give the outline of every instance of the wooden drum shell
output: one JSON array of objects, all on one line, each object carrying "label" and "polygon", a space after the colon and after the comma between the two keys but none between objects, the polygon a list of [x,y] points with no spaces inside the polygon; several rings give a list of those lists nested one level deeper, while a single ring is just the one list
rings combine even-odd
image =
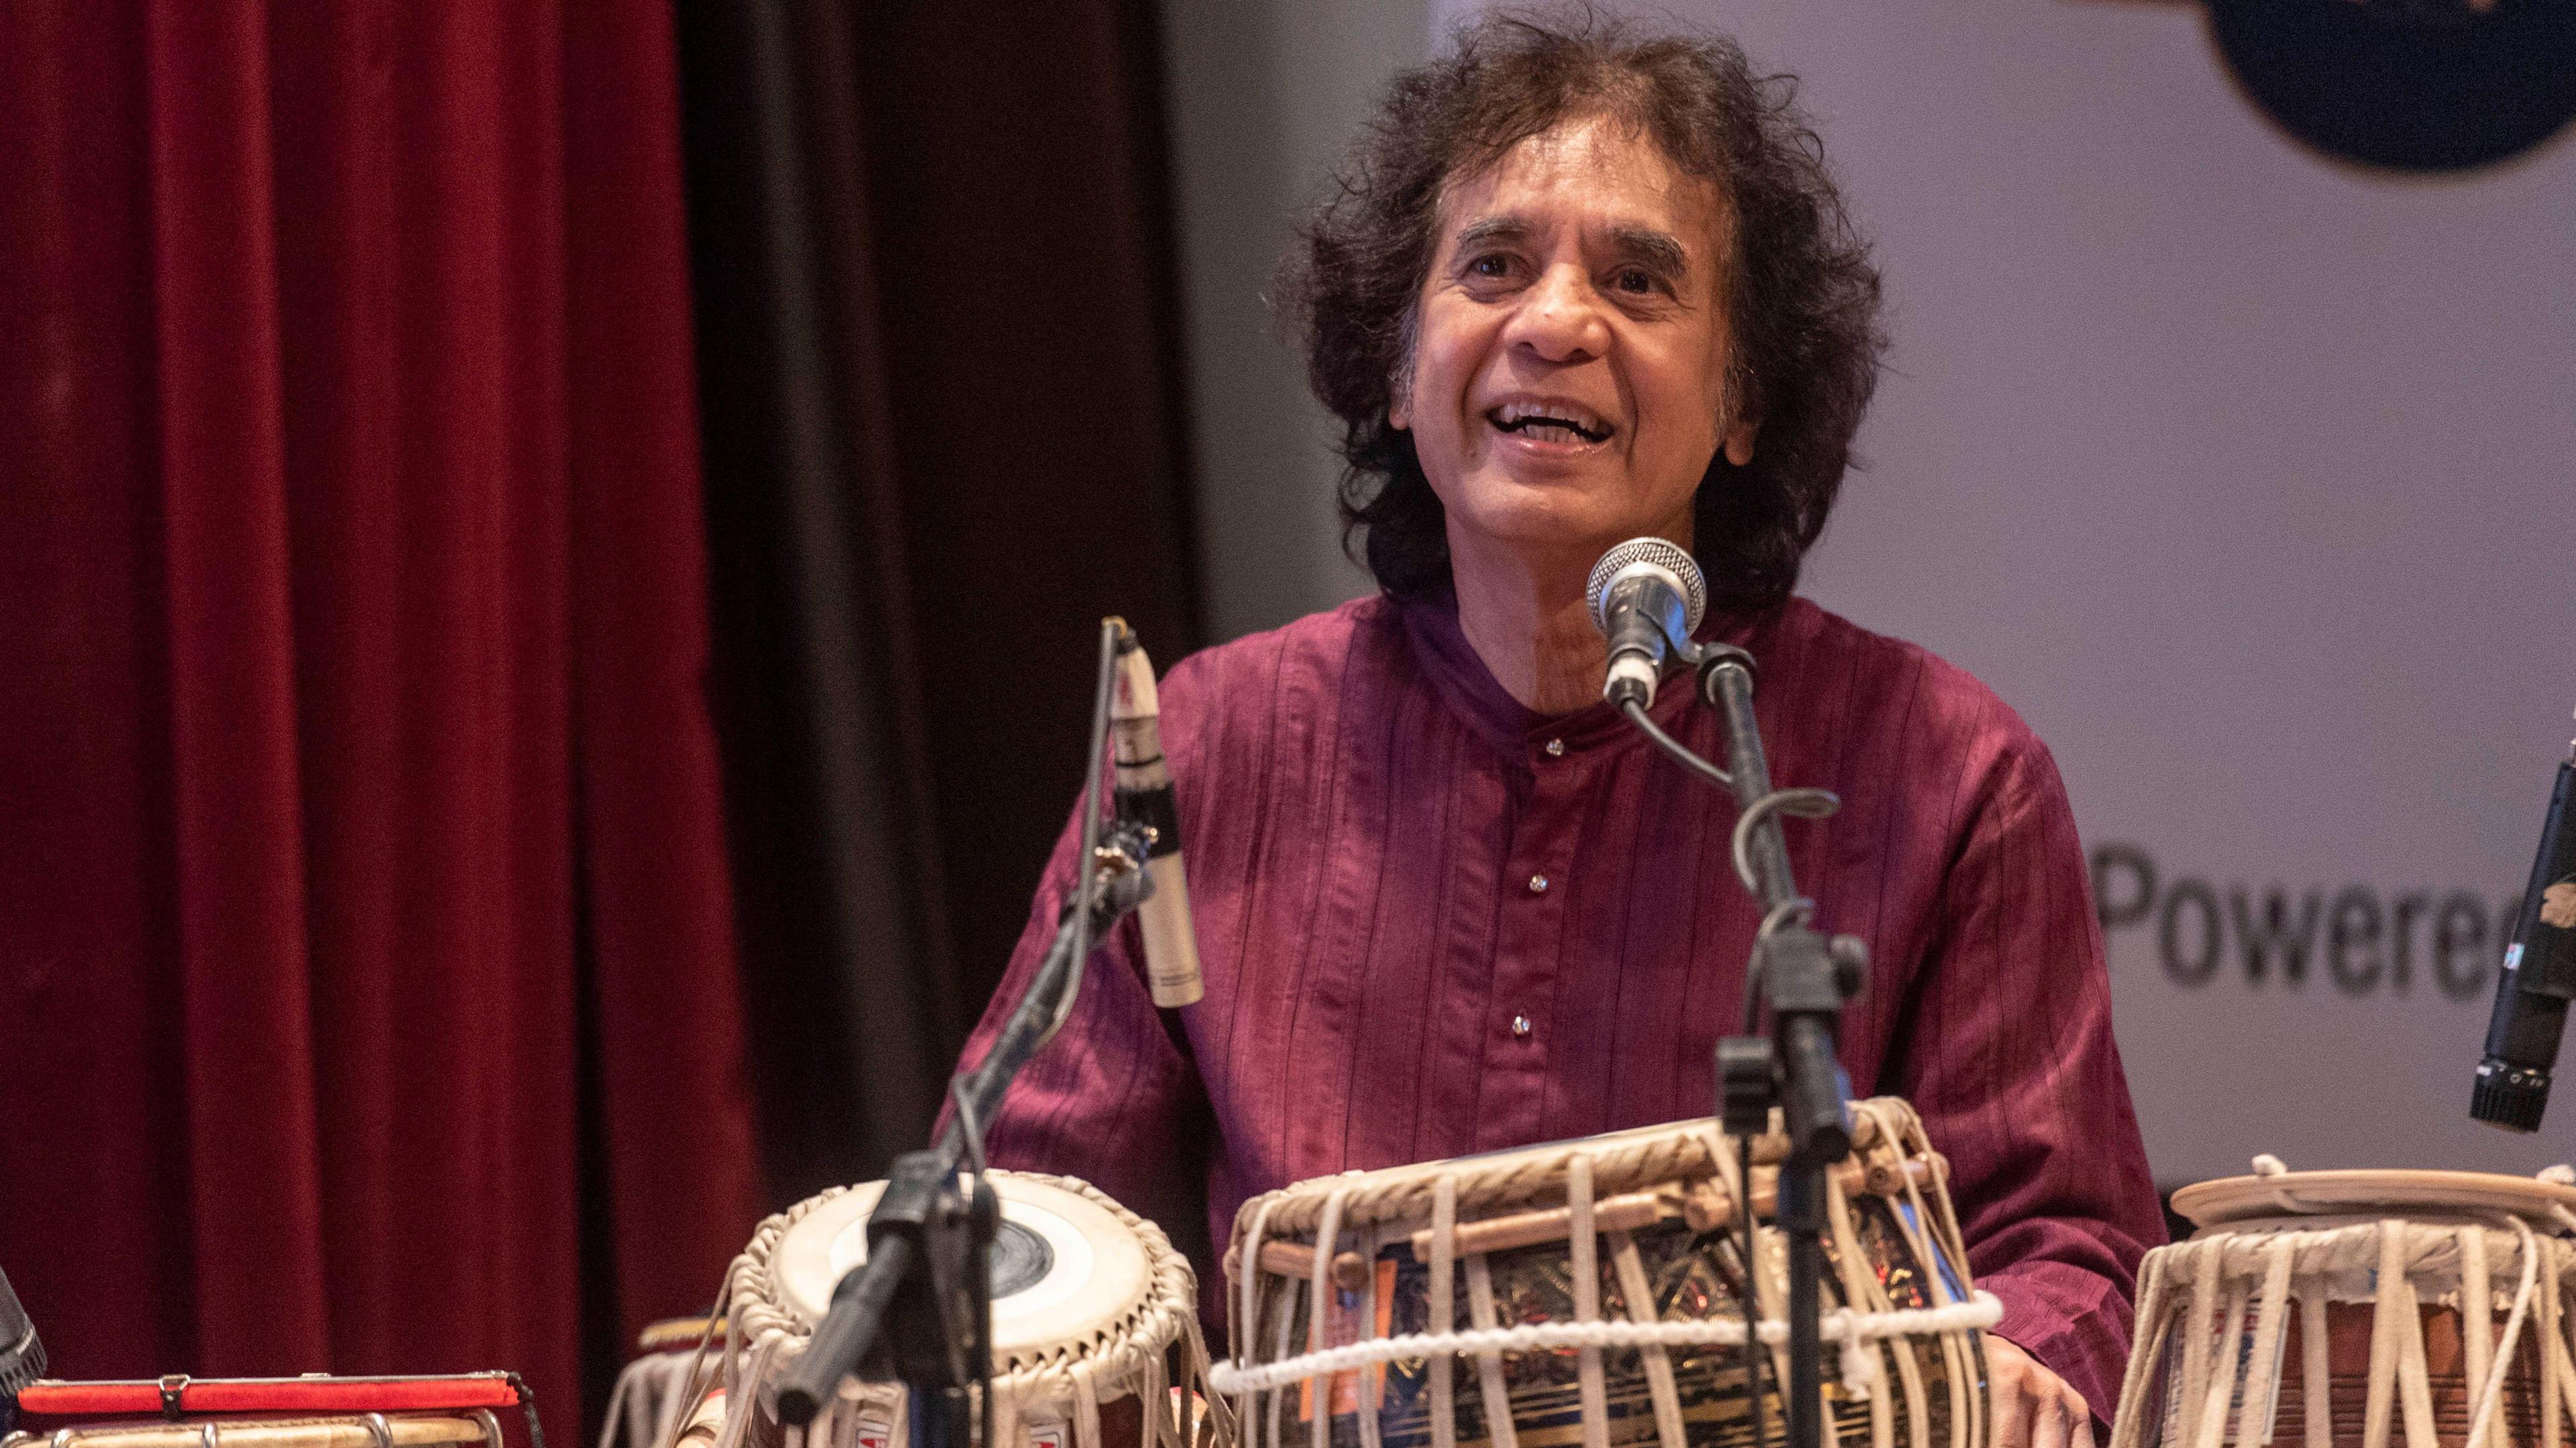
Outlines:
[{"label": "wooden drum shell", "polygon": [[[1324,1347],[1415,1334],[1586,1322],[1741,1323],[1746,1289],[1732,1160],[1705,1121],[1304,1183],[1245,1204],[1227,1260],[1232,1362],[1260,1368]],[[1261,1448],[1615,1448],[1752,1445],[1755,1410],[1740,1344],[1671,1346],[1545,1347],[1407,1357],[1236,1396],[1238,1435]],[[1902,1102],[1868,1103],[1906,1124],[1865,1143],[1828,1192],[1838,1229],[1827,1241],[1826,1310],[1932,1309],[1968,1300],[1972,1287],[1942,1192],[1942,1169]],[[1984,1442],[1986,1401],[1982,1347],[1971,1330],[1869,1343],[1851,1359],[1829,1342],[1824,1389],[1838,1439],[1852,1448],[1962,1448]],[[1752,1291],[1766,1320],[1783,1312],[1785,1245],[1771,1225],[1771,1174],[1757,1165],[1750,1193],[1762,1234]],[[1769,1352],[1760,1404],[1769,1443],[1783,1441],[1783,1352]],[[1431,1239],[1445,1229],[1451,1243],[1448,1317],[1439,1315]],[[1875,1358],[1875,1403],[1850,1392],[1841,1379],[1848,1363]],[[1315,1322],[1317,1232],[1332,1232],[1322,1331]],[[1579,1197],[1593,1229],[1589,1243],[1572,1229]],[[1853,1281],[1872,1284],[1863,1301],[1846,1303]],[[1434,1182],[1455,1199],[1444,1213]],[[1776,1160],[1776,1141],[1756,1153]]]}]

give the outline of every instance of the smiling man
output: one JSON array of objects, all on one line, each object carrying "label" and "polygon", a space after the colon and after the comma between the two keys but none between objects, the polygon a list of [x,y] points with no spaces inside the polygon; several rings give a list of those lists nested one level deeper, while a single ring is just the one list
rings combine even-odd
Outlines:
[{"label": "smiling man", "polygon": [[[1287,272],[1318,395],[1345,425],[1345,510],[1380,594],[1183,660],[1162,687],[1164,730],[1188,842],[1206,998],[1165,1020],[1149,1004],[1132,927],[1116,934],[1059,1039],[1034,1060],[988,1135],[996,1162],[1077,1173],[1173,1228],[1202,1216],[1218,1241],[1246,1196],[1299,1180],[1708,1114],[1714,1039],[1731,1031],[1759,915],[1726,864],[1732,801],[1687,779],[1599,701],[1606,649],[1583,609],[1587,571],[1610,545],[1654,533],[1693,551],[1714,604],[1702,635],[1746,646],[1761,666],[1759,713],[1777,780],[1839,793],[1840,815],[1791,827],[1790,858],[1824,928],[1868,941],[1873,975],[1846,1015],[1841,1055],[1858,1089],[1910,1098],[1944,1154],[1975,1271],[2007,1307],[1988,1351],[2000,1448],[2085,1443],[2117,1399],[2136,1263],[2163,1230],[2110,1029],[2106,976],[2079,845],[2057,771],[2030,729],[1965,672],[1793,596],[1801,558],[1823,527],[1876,374],[1878,282],[1784,83],[1756,81],[1732,43],[1504,18],[1477,23],[1444,60],[1400,78]],[[966,1058],[978,1059],[1051,935],[1073,862],[1067,830],[1004,989]],[[1722,755],[1718,721],[1676,687],[1653,705],[1655,721],[1705,755]]]}]

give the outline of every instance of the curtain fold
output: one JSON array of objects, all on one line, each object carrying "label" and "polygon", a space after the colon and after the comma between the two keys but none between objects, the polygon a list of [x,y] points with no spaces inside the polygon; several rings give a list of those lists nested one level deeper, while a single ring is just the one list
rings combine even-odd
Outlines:
[{"label": "curtain fold", "polygon": [[996,984],[1081,775],[1099,618],[1122,613],[1164,667],[1201,643],[1154,0],[1079,0],[995,10],[933,0],[709,0],[681,12],[680,32],[728,803],[769,1178],[777,1201],[869,1176],[923,1141],[958,1049]]},{"label": "curtain fold", "polygon": [[520,1368],[562,1429],[636,1325],[703,1306],[758,1215],[715,751],[702,686],[710,650],[671,16],[657,3],[29,3],[0,14],[0,325],[25,342],[0,356],[0,1050],[15,1064],[0,1120],[0,1256],[67,1376]]}]

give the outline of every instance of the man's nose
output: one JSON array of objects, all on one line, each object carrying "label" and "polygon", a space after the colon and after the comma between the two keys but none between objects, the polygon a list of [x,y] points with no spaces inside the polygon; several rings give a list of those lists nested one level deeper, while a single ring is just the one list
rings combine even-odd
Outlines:
[{"label": "man's nose", "polygon": [[1564,265],[1547,268],[1524,298],[1507,332],[1506,340],[1511,346],[1527,348],[1548,362],[1582,361],[1602,355],[1609,343],[1609,325],[1601,310],[1601,300],[1583,269]]}]

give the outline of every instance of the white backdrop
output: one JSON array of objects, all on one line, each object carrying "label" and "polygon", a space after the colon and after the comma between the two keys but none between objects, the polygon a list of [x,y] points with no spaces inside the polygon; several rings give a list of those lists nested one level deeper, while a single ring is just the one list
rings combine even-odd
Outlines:
[{"label": "white backdrop", "polygon": [[[2191,5],[2104,0],[1698,0],[1671,13],[1737,33],[1761,65],[1795,72],[1889,278],[1895,346],[1854,477],[1809,576],[1809,593],[1868,626],[1919,641],[1974,671],[2026,715],[2058,754],[2087,844],[2152,860],[2155,894],[2126,866],[2107,883],[2139,918],[2110,932],[2118,1029],[2156,1174],[2168,1182],[2239,1171],[2258,1149],[2300,1165],[2451,1165],[2522,1171],[2576,1156],[2576,1079],[2537,1139],[2472,1125],[2464,1109],[2493,985],[2499,916],[2523,882],[2576,690],[2576,136],[2462,179],[2391,179],[2303,152],[2239,97]],[[1305,594],[1221,605],[1236,628],[1334,601],[1352,586],[1321,519],[1263,548],[1312,560]],[[1212,543],[1235,517],[1219,441],[1201,452]],[[2280,917],[2258,981],[2247,956],[2276,895]],[[1425,44],[1468,8],[1435,4]]]}]

